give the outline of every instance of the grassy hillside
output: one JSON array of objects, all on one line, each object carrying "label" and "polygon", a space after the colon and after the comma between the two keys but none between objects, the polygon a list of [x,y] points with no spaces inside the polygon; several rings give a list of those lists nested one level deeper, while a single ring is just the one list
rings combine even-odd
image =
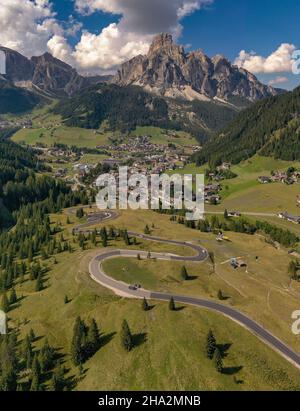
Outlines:
[{"label": "grassy hillside", "polygon": [[[109,291],[96,284],[88,275],[88,263],[97,250],[92,247],[83,252],[73,243],[74,250],[72,254],[62,253],[44,262],[50,268],[44,280],[44,290],[36,292],[33,283],[26,277],[24,282],[16,287],[17,294],[24,296],[9,313],[10,323],[19,326],[21,338],[32,328],[39,338],[34,347],[40,347],[44,341],[42,337],[47,336],[51,345],[58,348],[68,372],[67,377],[75,390],[127,390],[131,389],[202,390],[291,390],[300,389],[299,372],[292,366],[243,328],[219,315],[190,307],[183,307],[175,312],[170,312],[167,304],[154,302],[154,307],[148,312],[141,311],[141,301],[132,301],[116,297]],[[94,317],[101,326],[102,339],[101,348],[84,366],[84,374],[80,377],[78,369],[73,366],[69,356],[73,325],[78,314],[85,320]],[[125,225],[129,228],[140,230],[153,217],[156,226],[154,234],[187,239],[198,238],[199,233],[181,226],[172,224],[166,216],[157,215],[152,212],[135,212],[136,219],[132,219],[132,212],[123,212],[119,220],[110,223],[117,227]],[[212,362],[206,358],[205,348],[206,334],[211,327],[214,331],[220,348],[224,356],[224,374],[217,373]],[[120,326],[125,317],[134,335],[136,346],[130,354],[123,351],[120,342]],[[79,223],[75,217],[71,217],[71,224],[67,225],[65,215],[53,215],[51,219],[54,226],[57,221],[63,225],[65,239],[71,237],[69,233],[74,223]],[[155,243],[148,245],[151,249],[159,251],[163,245]],[[220,280],[207,278],[203,283],[211,284]],[[237,278],[242,282],[243,273],[236,273]],[[124,247],[124,242],[119,240],[115,246]],[[65,305],[64,296],[68,295],[70,302]],[[157,266],[156,272],[162,271],[158,261]],[[154,274],[150,266],[148,274]],[[234,295],[234,286],[229,293]],[[272,307],[276,307],[271,296]],[[201,276],[209,274],[201,271]],[[279,298],[274,295],[274,302]]]},{"label": "grassy hillside", "polygon": [[[260,156],[255,156],[232,167],[232,171],[237,175],[236,179],[226,180],[222,183],[223,189],[221,193],[222,199],[221,205],[217,206],[207,206],[208,210],[216,211],[225,209],[234,210],[263,213],[278,213],[284,211],[289,211],[290,213],[299,214],[299,209],[296,202],[297,196],[300,193],[298,184],[288,186],[281,183],[275,183],[263,185],[258,182],[258,176],[270,176],[272,170],[278,170],[283,171],[292,166],[296,168],[300,168],[300,162],[296,161],[292,162],[288,161],[278,160],[272,158]],[[288,223],[289,227],[294,228],[299,230],[299,228],[291,223]]]}]

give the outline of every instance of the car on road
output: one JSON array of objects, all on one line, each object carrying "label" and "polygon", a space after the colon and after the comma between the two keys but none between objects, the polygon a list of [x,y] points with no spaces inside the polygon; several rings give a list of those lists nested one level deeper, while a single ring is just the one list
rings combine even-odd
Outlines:
[{"label": "car on road", "polygon": [[129,290],[136,291],[137,289],[138,288],[134,285],[129,285]]},{"label": "car on road", "polygon": [[136,291],[141,288],[141,285],[139,284],[133,284],[135,285],[130,285],[129,288],[130,290],[135,291]]}]

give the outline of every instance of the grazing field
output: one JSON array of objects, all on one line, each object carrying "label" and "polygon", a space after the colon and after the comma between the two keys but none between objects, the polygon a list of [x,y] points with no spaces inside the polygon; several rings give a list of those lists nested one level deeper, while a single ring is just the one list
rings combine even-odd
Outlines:
[{"label": "grazing field", "polygon": [[110,145],[109,137],[113,134],[78,128],[68,127],[59,125],[59,127],[23,129],[18,131],[12,138],[13,141],[21,143],[24,142],[30,145],[42,144],[50,147],[56,143],[65,144],[69,146],[74,145],[80,147],[94,148],[100,145]]},{"label": "grazing field", "polygon": [[[167,304],[153,302],[151,310],[147,312],[142,311],[141,302],[118,298],[92,280],[88,274],[88,264],[91,258],[97,251],[93,247],[84,251],[79,250],[75,244],[73,254],[63,253],[56,256],[56,262],[51,259],[44,263],[50,268],[46,275],[43,291],[35,292],[32,282],[28,280],[17,287],[17,294],[24,296],[17,306],[9,313],[10,321],[19,326],[22,336],[32,328],[39,337],[47,336],[50,343],[59,349],[67,368],[69,381],[79,390],[149,390],[153,389],[184,390],[251,390],[300,389],[300,378],[297,370],[246,330],[222,316],[203,310],[185,306],[174,312],[169,311]],[[84,374],[80,376],[78,369],[72,365],[69,355],[74,322],[78,315],[85,319],[95,318],[100,325],[102,337],[100,350],[88,361],[84,364]],[[220,374],[215,370],[213,361],[207,360],[205,352],[206,336],[210,327],[213,331],[224,357],[224,373]],[[127,320],[134,336],[135,346],[132,352],[126,353],[122,348],[120,342],[120,328],[124,318]],[[51,216],[51,220],[63,225],[65,238],[68,238],[71,227],[79,222],[76,217],[70,217],[71,225],[66,225],[66,215]],[[156,272],[164,270],[160,263],[152,262],[153,266],[149,265],[149,276],[152,272],[152,267],[157,267]],[[160,249],[162,245],[158,243],[150,243],[152,249]],[[168,217],[164,217],[165,229],[169,229]],[[182,233],[193,233],[193,231],[182,227]],[[121,240],[115,246],[125,248]],[[43,338],[34,343],[38,346],[43,343]],[[66,294],[70,301],[65,305],[64,298]]]},{"label": "grazing field", "polygon": [[[31,145],[42,144],[47,146],[51,146],[56,143],[66,144],[70,146],[73,145],[80,147],[94,148],[100,145],[111,145],[114,139],[118,139],[122,137],[126,141],[129,137],[133,137],[147,135],[151,137],[152,144],[166,145],[170,143],[180,146],[188,146],[198,145],[196,139],[186,132],[178,131],[167,131],[157,127],[138,127],[133,132],[122,135],[119,131],[110,131],[106,122],[103,123],[99,130],[91,130],[82,128],[70,127],[66,127],[63,123],[60,115],[55,115],[50,111],[48,106],[34,110],[32,114],[21,116],[22,119],[30,120],[33,128],[21,129],[12,137],[13,142],[24,143]],[[11,120],[13,118],[7,117]]]},{"label": "grazing field", "polygon": [[188,146],[199,145],[196,139],[186,132],[180,131],[167,131],[157,127],[137,127],[136,130],[131,133],[132,136],[141,136],[146,135],[151,137],[151,141],[152,143],[161,145],[174,144],[181,146]]}]

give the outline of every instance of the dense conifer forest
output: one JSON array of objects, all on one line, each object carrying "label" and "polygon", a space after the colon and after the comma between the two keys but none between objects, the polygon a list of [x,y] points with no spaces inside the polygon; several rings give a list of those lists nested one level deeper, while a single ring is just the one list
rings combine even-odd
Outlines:
[{"label": "dense conifer forest", "polygon": [[271,156],[279,159],[292,161],[300,159],[300,87],[293,91],[279,96],[270,98],[259,102],[242,112],[230,123],[223,130],[218,136],[210,141],[195,157],[198,164],[202,164],[208,161],[219,163],[223,161],[229,161],[236,163],[251,157],[258,152],[262,155]]}]

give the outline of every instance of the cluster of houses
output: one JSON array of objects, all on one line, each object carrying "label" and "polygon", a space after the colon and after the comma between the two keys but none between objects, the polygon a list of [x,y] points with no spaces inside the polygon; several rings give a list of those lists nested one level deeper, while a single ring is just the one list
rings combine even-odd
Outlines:
[{"label": "cluster of houses", "polygon": [[0,129],[5,129],[11,127],[20,127],[24,129],[33,127],[32,126],[32,124],[31,120],[26,119],[22,119],[18,120],[19,119],[14,119],[14,121],[5,120],[0,118]]},{"label": "cluster of houses", "polygon": [[285,184],[291,185],[292,184],[297,183],[300,177],[300,173],[299,171],[295,171],[291,173],[279,171],[272,173],[272,175],[270,176],[260,176],[258,177],[258,181],[262,184],[268,184],[277,182],[281,182]]},{"label": "cluster of houses", "polygon": [[221,185],[218,183],[216,184],[210,184],[205,186],[204,191],[204,195],[205,203],[212,204],[219,204],[221,200],[220,192],[222,189]]},{"label": "cluster of houses", "polygon": [[[106,147],[107,150],[116,152],[110,156],[112,157],[104,161],[108,164],[113,165],[118,165],[121,163],[125,164],[126,163],[130,164],[129,168],[131,174],[138,173],[142,173],[146,175],[151,171],[152,174],[159,174],[167,171],[171,171],[182,168],[187,164],[189,157],[184,151],[182,147],[158,145],[151,143],[149,136],[141,136],[129,140],[128,142],[117,145]],[[97,147],[98,149],[103,147]]]},{"label": "cluster of houses", "polygon": [[278,214],[278,217],[287,221],[291,222],[295,224],[300,224],[300,216],[296,216],[292,215],[287,212],[283,212]]},{"label": "cluster of houses", "polygon": [[224,162],[219,166],[217,167],[215,171],[210,171],[208,174],[209,179],[216,181],[221,181],[226,179],[226,172],[229,172],[231,169],[231,163]]},{"label": "cluster of houses", "polygon": [[129,139],[128,142],[118,143],[120,144],[114,144],[110,146],[97,146],[98,149],[104,149],[118,152],[129,153],[134,154],[138,152],[144,153],[153,152],[151,153],[161,152],[162,150],[162,146],[151,143],[150,138],[147,136],[140,136],[138,137]]},{"label": "cluster of houses", "polygon": [[56,178],[61,178],[66,176],[68,171],[66,168],[60,168],[56,170],[55,175]]},{"label": "cluster of houses", "polygon": [[75,164],[73,167],[74,171],[76,171],[76,172],[79,177],[83,177],[88,174],[90,173],[91,169],[95,168],[96,166],[97,165],[81,164]]}]

